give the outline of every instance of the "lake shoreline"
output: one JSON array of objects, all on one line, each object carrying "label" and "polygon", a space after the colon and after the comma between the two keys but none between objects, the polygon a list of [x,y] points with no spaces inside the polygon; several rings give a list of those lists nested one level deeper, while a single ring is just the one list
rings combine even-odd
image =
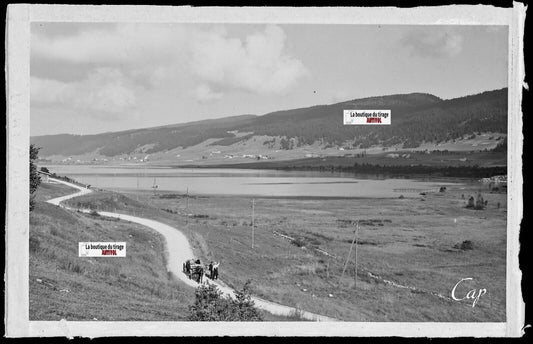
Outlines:
[{"label": "lake shoreline", "polygon": [[[247,163],[247,164],[194,165],[188,165],[178,166],[164,165],[175,169],[236,169],[265,170],[289,172],[306,172],[329,173],[348,173],[356,175],[365,175],[372,176],[379,175],[387,179],[409,179],[432,178],[450,178],[473,179],[487,178],[496,175],[507,174],[507,166],[478,167],[474,166],[449,166],[441,167],[422,165],[409,166],[393,165],[376,165],[344,166],[340,165],[332,166],[325,166],[287,165],[281,166],[262,164]],[[162,167],[163,165],[157,165]]]}]

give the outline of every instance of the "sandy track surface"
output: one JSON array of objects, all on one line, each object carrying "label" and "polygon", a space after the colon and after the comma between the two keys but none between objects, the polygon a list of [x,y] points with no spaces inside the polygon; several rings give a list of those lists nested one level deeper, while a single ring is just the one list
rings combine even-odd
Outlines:
[{"label": "sandy track surface", "polygon": [[[171,272],[175,277],[184,283],[194,288],[198,287],[198,283],[188,278],[182,271],[182,264],[188,259],[194,257],[193,251],[185,235],[176,228],[167,225],[154,220],[129,215],[103,211],[99,211],[98,214],[140,224],[150,228],[158,232],[165,238],[167,247],[167,270]],[[57,179],[50,178],[50,180],[69,186],[78,190],[76,193],[48,200],[47,202],[61,207],[66,209],[88,213],[92,210],[87,209],[78,209],[64,206],[60,203],[69,199],[87,194],[93,190]],[[292,315],[297,311],[296,308],[283,305],[253,297],[256,307],[275,315],[286,316]],[[301,310],[297,310],[300,316],[308,320],[317,321],[337,321],[337,319],[324,316]],[[226,295],[234,296],[234,290],[228,287],[221,282],[209,280],[205,278],[206,283],[214,284]]]}]

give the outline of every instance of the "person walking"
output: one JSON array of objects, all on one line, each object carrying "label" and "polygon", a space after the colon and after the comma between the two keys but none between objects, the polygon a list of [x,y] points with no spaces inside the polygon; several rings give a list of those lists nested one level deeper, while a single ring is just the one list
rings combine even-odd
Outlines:
[{"label": "person walking", "polygon": [[191,270],[191,264],[189,258],[186,262],[186,273],[189,274],[190,274]]},{"label": "person walking", "polygon": [[209,274],[210,272],[209,276],[212,280],[213,278],[213,261],[211,261],[209,265]]},{"label": "person walking", "polygon": [[213,279],[218,279],[218,278],[219,270],[218,272],[219,267],[219,263],[217,261],[213,266]]}]

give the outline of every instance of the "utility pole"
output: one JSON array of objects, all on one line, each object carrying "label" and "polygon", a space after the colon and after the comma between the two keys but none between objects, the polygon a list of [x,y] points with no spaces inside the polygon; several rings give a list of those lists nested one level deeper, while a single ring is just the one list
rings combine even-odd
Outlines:
[{"label": "utility pole", "polygon": [[139,176],[137,173],[137,189],[136,196],[138,202],[139,199]]},{"label": "utility pole", "polygon": [[188,213],[189,207],[189,193],[188,188],[187,186],[186,199],[186,207]]},{"label": "utility pole", "polygon": [[354,283],[354,287],[357,288],[357,274],[358,268],[357,270],[358,264],[357,254],[358,242],[358,237],[359,225],[359,221],[357,221],[357,224],[355,238],[356,236],[355,245],[355,266]]},{"label": "utility pole", "polygon": [[252,199],[252,250],[254,247],[254,236],[255,218],[255,199]]},{"label": "utility pole", "polygon": [[354,244],[356,239],[357,231],[358,230],[354,231],[354,235],[350,248],[346,261],[344,265],[340,280],[339,281],[339,282],[343,280],[342,279],[344,275],[347,265],[349,261]]}]

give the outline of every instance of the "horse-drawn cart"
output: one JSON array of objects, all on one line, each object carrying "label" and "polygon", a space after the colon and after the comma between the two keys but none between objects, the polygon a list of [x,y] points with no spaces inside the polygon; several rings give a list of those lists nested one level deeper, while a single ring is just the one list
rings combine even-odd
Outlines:
[{"label": "horse-drawn cart", "polygon": [[199,283],[201,283],[206,270],[204,266],[199,259],[190,259],[183,263],[183,272],[190,278],[188,279],[193,279]]},{"label": "horse-drawn cart", "polygon": [[189,259],[183,263],[183,272],[190,278],[188,279],[193,279],[199,283],[201,283],[205,274],[211,279],[218,278],[218,263],[214,264],[204,264],[198,259]]}]

